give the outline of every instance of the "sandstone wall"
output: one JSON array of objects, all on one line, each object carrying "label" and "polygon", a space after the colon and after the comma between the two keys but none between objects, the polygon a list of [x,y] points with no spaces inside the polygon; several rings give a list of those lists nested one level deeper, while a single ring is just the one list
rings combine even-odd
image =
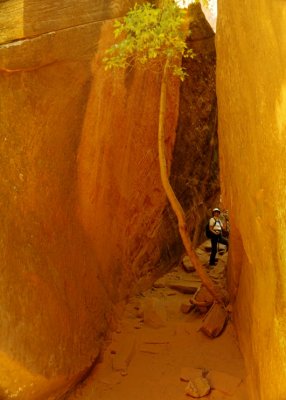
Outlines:
[{"label": "sandstone wall", "polygon": [[220,1],[217,31],[217,72],[220,151],[224,199],[230,212],[232,230],[229,278],[235,305],[235,320],[247,367],[251,399],[268,400],[282,400],[286,398],[286,323],[285,314],[286,250],[285,233],[286,223],[285,198],[286,176],[285,172],[286,124],[286,3],[281,1],[254,0],[249,4],[245,2],[231,0],[226,2]]},{"label": "sandstone wall", "polygon": [[[166,234],[162,228],[162,217],[166,209],[166,201],[160,182],[157,155],[157,113],[159,101],[160,75],[141,72],[117,73],[105,73],[100,61],[103,51],[112,41],[111,29],[112,18],[124,14],[133,2],[76,0],[38,2],[10,0],[0,4],[0,154],[0,182],[1,225],[0,234],[1,273],[0,282],[0,389],[0,396],[33,400],[47,397],[66,388],[82,378],[97,359],[107,331],[114,326],[119,303],[133,291],[140,277],[150,281],[153,275],[166,267],[171,258],[166,256],[166,239],[173,235],[174,229]],[[178,110],[179,85],[170,78],[166,145],[169,162],[174,144]],[[177,251],[171,260],[179,256]]]},{"label": "sandstone wall", "polygon": [[[81,136],[86,119],[87,104],[93,87],[99,86],[100,75],[93,77],[92,64],[100,39],[103,23],[99,21],[123,14],[130,6],[129,2],[109,1],[100,2],[76,1],[57,2],[52,0],[44,3],[35,1],[13,1],[1,2],[0,9],[1,28],[0,69],[1,102],[0,107],[1,230],[0,237],[1,257],[0,362],[1,366],[0,385],[6,394],[31,399],[79,379],[97,358],[113,312],[114,299],[127,294],[127,283],[123,288],[119,288],[111,300],[99,270],[100,259],[79,212],[81,202],[78,187],[81,159],[79,152]],[[112,266],[119,264],[115,255],[107,267],[111,270],[106,281],[108,285],[113,275]],[[108,100],[105,107],[110,113],[116,104],[111,104]],[[104,224],[111,230],[112,221],[108,219]],[[105,251],[111,253],[107,237]],[[94,114],[100,117],[94,109]]]}]

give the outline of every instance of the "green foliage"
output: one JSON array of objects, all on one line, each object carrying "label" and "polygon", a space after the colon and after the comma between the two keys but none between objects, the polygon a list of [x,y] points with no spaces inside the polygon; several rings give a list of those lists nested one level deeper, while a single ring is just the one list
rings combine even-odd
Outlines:
[{"label": "green foliage", "polygon": [[168,65],[174,74],[183,80],[186,73],[180,66],[182,57],[194,57],[193,51],[187,48],[185,38],[188,33],[187,10],[179,8],[175,1],[171,0],[165,0],[162,8],[157,8],[148,2],[141,5],[136,4],[134,8],[128,12],[122,21],[116,20],[114,24],[114,35],[117,42],[107,50],[103,60],[105,64],[105,69],[124,68],[136,65],[144,65],[148,63],[148,68],[152,65]]}]

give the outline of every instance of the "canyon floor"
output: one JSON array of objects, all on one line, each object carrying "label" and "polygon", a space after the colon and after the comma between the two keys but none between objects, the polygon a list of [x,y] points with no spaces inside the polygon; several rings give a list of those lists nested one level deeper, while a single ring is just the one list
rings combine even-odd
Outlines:
[{"label": "canyon floor", "polygon": [[[239,348],[231,316],[223,332],[219,337],[211,339],[199,330],[204,316],[196,308],[188,313],[182,312],[182,304],[188,305],[191,294],[182,293],[189,286],[200,286],[200,280],[195,272],[187,272],[181,264],[155,283],[153,287],[131,299],[117,328],[107,345],[101,361],[96,367],[88,379],[69,396],[69,400],[185,400],[193,398],[185,394],[185,389],[190,378],[202,373],[210,383],[211,391],[202,399],[217,400],[247,400],[244,363]],[[218,263],[214,269],[208,271],[208,242],[204,242],[196,251],[209,274],[217,283],[224,284],[227,253],[218,255]]]}]

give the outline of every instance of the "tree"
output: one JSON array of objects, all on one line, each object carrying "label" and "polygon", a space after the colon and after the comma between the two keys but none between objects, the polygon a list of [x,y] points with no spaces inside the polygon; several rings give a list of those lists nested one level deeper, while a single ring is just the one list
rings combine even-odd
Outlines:
[{"label": "tree", "polygon": [[147,2],[141,5],[136,4],[134,8],[128,12],[122,21],[116,20],[114,24],[114,34],[116,41],[107,51],[103,60],[106,69],[142,67],[150,69],[154,68],[162,71],[158,131],[158,145],[161,181],[169,201],[178,221],[179,232],[187,254],[194,266],[203,283],[217,301],[222,302],[222,295],[206,273],[193,248],[187,228],[185,214],[170,184],[169,179],[165,154],[164,136],[166,109],[167,75],[169,70],[182,81],[187,73],[181,66],[182,57],[194,57],[193,51],[188,49],[185,41],[186,35],[191,33],[188,30],[188,11],[180,8],[174,0],[162,0],[159,8]]}]

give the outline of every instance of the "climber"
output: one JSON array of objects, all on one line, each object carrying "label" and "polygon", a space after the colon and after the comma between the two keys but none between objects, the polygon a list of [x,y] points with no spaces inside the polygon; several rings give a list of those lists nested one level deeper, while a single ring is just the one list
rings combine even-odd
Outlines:
[{"label": "climber", "polygon": [[209,228],[211,235],[211,247],[212,245],[209,265],[211,266],[215,266],[215,263],[216,259],[215,259],[217,251],[218,243],[223,243],[226,247],[226,252],[228,249],[228,241],[227,239],[223,237],[222,232],[225,227],[223,223],[221,221],[219,217],[220,215],[220,209],[215,207],[212,211],[212,216],[209,221]]}]

